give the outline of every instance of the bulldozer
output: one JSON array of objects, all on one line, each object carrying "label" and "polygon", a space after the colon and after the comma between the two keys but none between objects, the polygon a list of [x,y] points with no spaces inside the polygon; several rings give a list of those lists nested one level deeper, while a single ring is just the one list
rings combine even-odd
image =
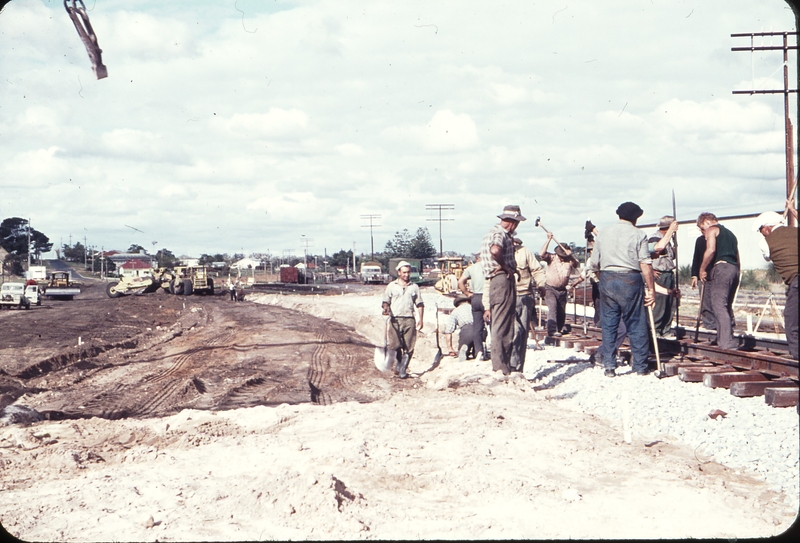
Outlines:
[{"label": "bulldozer", "polygon": [[47,285],[44,288],[44,294],[50,299],[60,299],[71,300],[81,292],[80,288],[80,284],[73,282],[71,278],[71,272],[67,271],[52,271],[49,276]]}]

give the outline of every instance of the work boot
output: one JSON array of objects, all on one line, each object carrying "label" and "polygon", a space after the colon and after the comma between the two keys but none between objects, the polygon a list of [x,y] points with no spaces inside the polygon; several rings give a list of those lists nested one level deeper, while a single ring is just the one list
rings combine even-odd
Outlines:
[{"label": "work boot", "polygon": [[465,362],[467,359],[467,352],[468,346],[465,344],[459,348],[458,355],[458,361],[461,362]]}]

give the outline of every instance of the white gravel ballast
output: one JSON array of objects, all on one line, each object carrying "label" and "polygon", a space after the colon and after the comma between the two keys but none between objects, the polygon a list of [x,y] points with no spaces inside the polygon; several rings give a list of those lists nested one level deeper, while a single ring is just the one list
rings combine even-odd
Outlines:
[{"label": "white gravel ballast", "polygon": [[[730,468],[762,478],[775,490],[783,492],[789,506],[798,509],[800,438],[798,431],[798,416],[796,408],[775,408],[767,405],[762,397],[740,398],[731,395],[728,389],[707,387],[700,383],[682,382],[677,376],[659,379],[653,375],[641,376],[634,374],[628,365],[619,367],[615,378],[604,377],[602,368],[589,363],[587,354],[562,347],[547,346],[536,350],[530,342],[523,374],[536,389],[572,408],[599,416],[620,429],[622,440],[630,441],[683,443],[693,448],[699,462],[715,461]],[[726,414],[712,418],[708,415],[716,409]],[[576,362],[554,363],[547,360],[571,360]]]}]

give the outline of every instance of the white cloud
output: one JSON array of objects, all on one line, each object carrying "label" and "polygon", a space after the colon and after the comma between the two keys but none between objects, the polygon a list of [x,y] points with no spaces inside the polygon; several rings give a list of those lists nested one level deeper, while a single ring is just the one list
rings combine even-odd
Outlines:
[{"label": "white cloud", "polygon": [[222,118],[212,121],[212,127],[216,126],[231,135],[244,138],[296,138],[306,133],[309,125],[309,116],[304,112],[298,109],[284,109],[275,107],[269,109],[268,113],[237,113],[226,119]]}]

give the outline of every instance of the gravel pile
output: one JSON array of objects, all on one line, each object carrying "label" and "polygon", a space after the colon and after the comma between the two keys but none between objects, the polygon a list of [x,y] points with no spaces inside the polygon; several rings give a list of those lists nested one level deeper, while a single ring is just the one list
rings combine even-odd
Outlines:
[{"label": "gravel pile", "polygon": [[[659,380],[652,375],[639,376],[631,372],[630,366],[620,366],[615,378],[604,377],[602,369],[587,362],[588,354],[561,347],[547,347],[535,350],[530,343],[524,373],[538,391],[547,393],[551,398],[562,401],[569,407],[602,417],[620,429],[622,440],[649,443],[659,441],[685,444],[692,447],[699,462],[715,461],[728,467],[763,478],[773,489],[783,491],[788,504],[797,510],[800,498],[798,458],[800,453],[797,408],[774,408],[765,404],[763,397],[743,398],[733,397],[726,388],[711,389],[700,383],[685,383],[676,376]],[[725,415],[712,418],[708,414],[716,410],[724,411]],[[547,360],[579,360],[573,363],[551,363]]]}]

